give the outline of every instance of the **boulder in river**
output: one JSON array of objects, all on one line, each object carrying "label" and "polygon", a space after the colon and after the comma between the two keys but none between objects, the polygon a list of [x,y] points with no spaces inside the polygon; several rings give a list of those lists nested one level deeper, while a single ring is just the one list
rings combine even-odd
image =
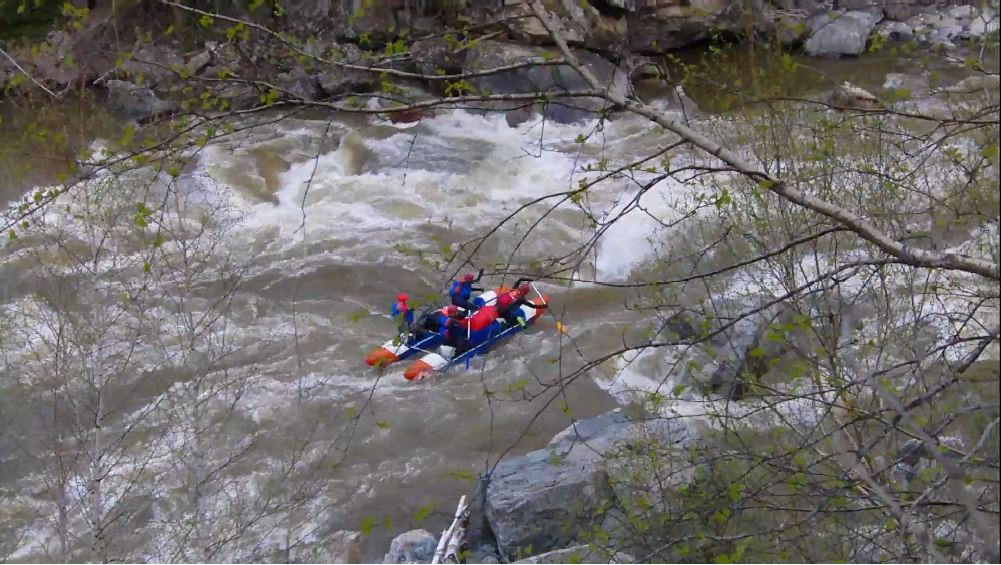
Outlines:
[{"label": "boulder in river", "polygon": [[570,546],[600,526],[605,511],[615,499],[608,472],[617,468],[608,464],[622,448],[651,434],[665,438],[673,444],[690,442],[691,436],[683,425],[675,421],[658,421],[654,424],[629,420],[619,409],[593,418],[579,421],[554,437],[545,448],[503,461],[496,467],[487,491],[485,512],[502,556],[511,559]]},{"label": "boulder in river", "polygon": [[868,37],[878,22],[882,19],[881,14],[875,14],[869,11],[837,11],[816,16],[811,24],[811,34],[804,46],[806,51],[813,56],[838,57],[846,55],[853,56],[860,55],[865,49]]},{"label": "boulder in river", "polygon": [[880,36],[890,41],[902,42],[911,40],[914,36],[914,31],[907,23],[898,21],[884,20],[875,27],[875,33]]},{"label": "boulder in river", "polygon": [[177,110],[178,106],[175,102],[159,98],[150,88],[140,86],[128,81],[116,80],[109,80],[105,82],[108,89],[109,103],[112,109],[122,114],[129,119],[143,121],[160,114],[167,114]]},{"label": "boulder in river", "polygon": [[322,95],[320,84],[315,76],[299,67],[296,67],[287,72],[279,74],[276,78],[278,86],[297,98],[301,100],[310,101],[314,101],[320,99]]},{"label": "boulder in river", "polygon": [[438,541],[432,534],[422,529],[418,529],[405,532],[397,536],[391,541],[389,553],[384,557],[384,563],[400,564],[405,563],[431,563]]},{"label": "boulder in river", "polygon": [[969,39],[981,39],[986,33],[996,33],[999,29],[999,17],[998,13],[986,7],[982,12],[970,21],[965,34]]},{"label": "boulder in river", "polygon": [[[471,84],[479,93],[502,94],[519,94],[549,91],[572,91],[591,88],[573,69],[566,65],[521,68],[472,79]],[[476,49],[468,50],[463,68],[468,71],[483,70],[522,62],[533,59],[540,61],[558,56],[553,50],[489,40],[480,42]],[[616,94],[624,96],[629,92],[630,83],[625,71],[600,56],[588,51],[577,51],[576,55],[584,66],[594,74],[600,83]],[[593,117],[596,111],[605,104],[603,100],[586,97],[556,98],[546,110],[547,116],[557,122],[570,123]]]},{"label": "boulder in river", "polygon": [[880,103],[876,96],[864,89],[858,86],[848,82],[842,82],[835,87],[832,92],[832,104],[837,107],[842,108],[869,109],[875,109],[879,107]]},{"label": "boulder in river", "polygon": [[133,56],[122,63],[122,69],[132,81],[152,88],[165,89],[170,79],[176,76],[177,70],[184,67],[184,61],[174,49],[163,45],[137,43],[133,51]]},{"label": "boulder in river", "polygon": [[885,78],[883,85],[883,89],[894,92],[896,98],[908,98],[923,95],[927,93],[929,89],[929,76],[926,74],[888,73]]}]

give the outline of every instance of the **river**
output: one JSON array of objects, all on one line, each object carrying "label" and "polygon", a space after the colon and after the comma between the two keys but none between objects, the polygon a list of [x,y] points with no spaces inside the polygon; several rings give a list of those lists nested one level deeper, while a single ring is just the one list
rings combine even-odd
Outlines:
[{"label": "river", "polygon": [[[319,463],[310,469],[312,490],[291,536],[317,542],[338,530],[365,530],[364,557],[379,560],[393,535],[418,526],[434,532],[448,522],[458,495],[475,493],[477,477],[504,452],[520,453],[541,447],[575,418],[589,417],[630,401],[612,365],[530,402],[520,398],[538,388],[534,380],[553,381],[582,362],[574,350],[603,351],[620,342],[624,331],[639,316],[621,308],[629,293],[543,282],[539,288],[552,296],[553,312],[562,317],[575,342],[559,336],[551,316],[486,356],[423,384],[405,382],[400,365],[379,372],[363,364],[364,352],[391,336],[394,325],[387,312],[393,299],[402,290],[422,301],[441,293],[455,269],[438,268],[442,253],[485,233],[521,205],[541,195],[572,189],[584,174],[581,168],[602,158],[621,163],[654,146],[659,134],[648,122],[628,115],[606,123],[593,144],[574,143],[578,135],[590,133],[595,123],[559,125],[536,118],[512,128],[501,115],[481,115],[455,109],[411,125],[348,116],[298,115],[208,145],[182,172],[177,184],[189,199],[226,209],[226,221],[211,224],[241,276],[225,329],[234,357],[214,369],[249,384],[230,408],[239,415],[222,436],[236,442],[241,435],[258,438],[229,478],[252,486],[259,497],[298,443]],[[604,235],[592,264],[582,269],[610,280],[622,279],[644,264],[671,234],[637,211]],[[571,251],[591,235],[584,214],[569,201],[534,229],[512,258],[521,264]],[[28,239],[2,253],[0,271],[6,279],[5,306],[18,305],[41,283],[28,252],[47,244]],[[490,273],[501,269],[538,213],[534,208],[487,240],[474,261]],[[11,490],[37,484],[36,472],[9,436],[0,436],[0,480]],[[866,57],[845,63],[816,62],[828,74],[867,78],[870,88],[888,71],[902,70],[896,59]],[[281,545],[278,522],[254,531],[218,555],[225,560],[268,555],[267,547]],[[132,400],[137,406],[160,401],[180,377],[156,368],[153,355]],[[632,185],[616,179],[589,193],[589,205],[599,214],[613,211]],[[685,187],[665,182],[643,199],[649,210],[662,218],[671,216],[675,199],[685,196]],[[12,198],[44,179],[44,159],[36,159],[16,184],[9,180],[0,196]],[[193,297],[204,301],[192,309],[209,308],[213,297],[206,282]],[[216,492],[212,502],[223,506],[228,486]],[[164,557],[151,547],[136,555]],[[488,276],[489,285],[514,279]]]}]

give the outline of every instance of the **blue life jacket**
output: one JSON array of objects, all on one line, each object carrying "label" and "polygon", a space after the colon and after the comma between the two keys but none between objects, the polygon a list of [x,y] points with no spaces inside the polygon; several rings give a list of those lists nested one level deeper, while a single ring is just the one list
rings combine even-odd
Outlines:
[{"label": "blue life jacket", "polygon": [[468,301],[472,292],[472,282],[454,281],[448,295],[454,299],[459,298],[464,301]]},{"label": "blue life jacket", "polygon": [[402,313],[404,322],[409,325],[413,323],[414,319],[414,315],[413,310],[405,306],[405,310],[401,311],[399,307],[401,303],[397,302],[394,302],[391,312],[394,319],[399,320]]}]

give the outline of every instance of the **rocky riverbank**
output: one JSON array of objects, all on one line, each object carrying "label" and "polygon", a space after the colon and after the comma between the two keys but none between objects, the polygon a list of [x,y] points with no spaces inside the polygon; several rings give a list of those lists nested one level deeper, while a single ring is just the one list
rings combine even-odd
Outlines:
[{"label": "rocky riverbank", "polygon": [[[488,527],[472,544],[471,561],[643,561],[644,553],[633,551],[628,537],[651,524],[634,520],[639,509],[671,514],[664,502],[698,479],[699,468],[691,453],[709,435],[700,422],[675,415],[621,409],[576,422],[541,449],[502,460],[492,471],[482,510]],[[562,24],[583,61],[603,82],[622,93],[631,91],[649,63],[669,50],[705,40],[717,29],[736,36],[751,30],[813,55],[826,57],[859,56],[875,41],[915,41],[917,46],[948,50],[961,41],[978,39],[997,30],[997,9],[923,7],[917,2],[896,2],[865,10],[858,2],[841,2],[842,9],[830,11],[827,4],[811,2],[757,3],[761,13],[736,13],[730,3],[693,1],[654,8],[635,7],[633,2],[563,3]],[[138,41],[126,59],[111,62],[87,35],[108,32],[98,22],[92,27],[51,33],[40,51],[13,51],[28,73],[59,95],[78,84],[100,90],[125,117],[142,122],[189,109],[222,111],[274,101],[270,95],[292,101],[345,101],[358,94],[386,89],[377,73],[317,66],[280,50],[275,60],[262,51],[244,51],[228,41],[204,40],[192,50],[167,41]],[[336,25],[304,48],[359,65],[385,64],[407,72],[460,73],[552,56],[544,33],[522,16],[520,2],[464,16],[465,26],[484,24],[486,13],[505,22],[486,26],[487,38],[471,42],[437,37],[408,42],[403,50],[389,54],[368,48],[396,37],[384,35],[404,17],[393,11],[391,19],[356,18],[347,26]],[[666,322],[680,343],[698,341],[672,395],[690,402],[738,402],[755,395],[755,387],[781,367],[787,351],[765,334],[770,323],[789,328],[782,344],[811,351],[810,333],[796,331],[800,322],[790,310],[762,307],[759,313],[723,328],[696,312],[680,311]],[[934,105],[943,98],[986,88],[997,90],[997,75],[980,77],[944,88],[934,88],[924,76],[890,74],[878,95],[847,84],[837,88],[828,101],[836,106],[881,107],[883,94],[891,93],[901,109],[928,115],[949,111],[953,104]],[[584,86],[569,68],[519,69],[469,81],[473,90],[516,94]],[[436,536],[418,529],[396,537],[385,560],[389,562],[429,562]],[[391,86],[389,99],[408,101],[452,93],[430,80],[405,80]],[[572,122],[599,112],[601,101],[583,99],[544,110],[555,121]],[[651,455],[668,466],[655,468],[664,491],[653,501],[640,489],[649,482],[635,460]],[[818,334],[849,335],[857,322],[848,305]],[[329,560],[357,560],[359,533],[347,532],[342,535],[345,549],[329,549]],[[713,304],[720,320],[757,307],[753,304]],[[425,34],[443,29],[449,19],[409,21]],[[517,123],[531,109],[492,105],[507,112],[509,123]],[[292,3],[289,13],[305,19],[305,3]],[[9,82],[21,72],[8,65],[0,74]],[[322,23],[329,14],[317,14],[313,21]],[[23,80],[13,88],[34,88]],[[206,90],[186,92],[195,83]],[[395,115],[403,121],[420,115]]]},{"label": "rocky riverbank", "polygon": [[[384,93],[374,104],[389,105],[469,92],[511,94],[584,88],[583,81],[567,66],[523,68],[450,85],[439,81],[402,78],[388,88],[380,74],[322,63],[333,60],[354,65],[385,67],[416,74],[463,73],[552,56],[551,40],[521,2],[479,4],[468,11],[371,10],[350,13],[308,2],[292,2],[276,27],[312,32],[307,41],[280,40],[265,35],[259,42],[237,40],[250,35],[247,27],[230,27],[222,37],[205,30],[194,44],[181,42],[172,34],[136,38],[128,49],[109,44],[121,41],[117,29],[112,33],[107,15],[95,14],[64,30],[51,32],[39,45],[7,45],[12,60],[0,57],[0,89],[30,89],[42,84],[57,96],[79,87],[96,89],[105,94],[110,105],[126,118],[142,122],[181,111],[221,111],[283,100],[343,102],[361,94]],[[641,2],[563,2],[556,6],[563,34],[596,76],[619,94],[631,92],[636,78],[656,75],[655,65],[665,53],[719,36],[774,38],[788,48],[823,57],[859,56],[875,41],[906,41],[925,48],[954,49],[959,42],[979,40],[998,29],[997,7],[941,6],[931,1],[841,2],[835,3],[806,0],[755,1],[744,11],[739,3],[702,0],[689,2],[658,2],[655,8]],[[557,122],[572,122],[591,116],[602,107],[599,100],[569,99],[548,105],[547,112]],[[519,122],[528,110],[521,105],[492,102],[490,109],[511,109],[511,121]],[[442,33],[443,29],[477,29],[466,37]],[[425,114],[410,112],[391,116],[405,122]]]}]

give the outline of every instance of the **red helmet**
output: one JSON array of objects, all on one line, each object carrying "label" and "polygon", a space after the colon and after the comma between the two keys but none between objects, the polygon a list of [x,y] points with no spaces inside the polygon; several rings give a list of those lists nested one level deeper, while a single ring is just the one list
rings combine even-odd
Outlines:
[{"label": "red helmet", "polygon": [[453,316],[457,314],[458,312],[458,307],[454,305],[450,305],[445,308],[445,312],[447,316]]},{"label": "red helmet", "polygon": [[475,275],[471,273],[467,273],[462,276],[462,282],[473,282],[475,279]]},{"label": "red helmet", "polygon": [[408,299],[408,295],[405,293],[399,293],[396,298],[397,298],[397,301],[402,302],[406,302]]},{"label": "red helmet", "polygon": [[530,286],[527,284],[523,284],[519,286],[517,290],[519,294],[523,296],[528,294],[530,291]]}]

